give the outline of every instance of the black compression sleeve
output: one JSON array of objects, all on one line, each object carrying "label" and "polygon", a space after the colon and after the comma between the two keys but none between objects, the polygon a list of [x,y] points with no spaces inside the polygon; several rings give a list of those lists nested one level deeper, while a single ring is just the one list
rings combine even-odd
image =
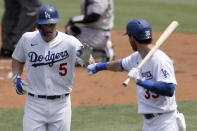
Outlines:
[{"label": "black compression sleeve", "polygon": [[85,16],[84,20],[79,23],[84,23],[84,24],[88,23],[92,23],[97,21],[100,17],[100,14],[94,13],[91,14],[86,16]]}]

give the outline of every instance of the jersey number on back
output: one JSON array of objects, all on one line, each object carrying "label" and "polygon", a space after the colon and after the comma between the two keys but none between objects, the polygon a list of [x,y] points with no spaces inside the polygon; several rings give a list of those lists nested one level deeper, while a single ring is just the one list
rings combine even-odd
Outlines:
[{"label": "jersey number on back", "polygon": [[67,70],[66,65],[67,67],[67,63],[62,63],[61,65],[60,63],[59,70],[60,70],[59,75],[61,76],[65,76],[67,74]]},{"label": "jersey number on back", "polygon": [[144,95],[146,99],[150,99],[151,97],[155,99],[159,97],[159,95],[157,94],[151,94],[151,92],[149,90],[145,89],[145,93],[147,94]]}]

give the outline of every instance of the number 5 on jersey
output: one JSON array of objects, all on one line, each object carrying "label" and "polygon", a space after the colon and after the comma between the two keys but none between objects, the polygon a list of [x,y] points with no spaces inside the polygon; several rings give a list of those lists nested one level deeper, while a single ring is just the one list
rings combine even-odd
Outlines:
[{"label": "number 5 on jersey", "polygon": [[59,67],[59,72],[60,70],[59,75],[61,76],[65,76],[67,73],[67,67],[66,69],[67,63],[61,63]]}]

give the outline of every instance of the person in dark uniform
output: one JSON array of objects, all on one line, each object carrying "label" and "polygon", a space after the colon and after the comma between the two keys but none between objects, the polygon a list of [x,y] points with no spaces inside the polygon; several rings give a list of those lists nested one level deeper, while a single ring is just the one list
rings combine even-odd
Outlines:
[{"label": "person in dark uniform", "polygon": [[22,35],[23,33],[35,30],[37,17],[38,13],[37,14],[38,10],[41,6],[42,5],[41,0],[4,0],[4,4],[5,10],[2,19],[2,26],[1,24],[2,30],[2,39],[0,55],[2,57],[11,57],[12,54],[18,41]]}]

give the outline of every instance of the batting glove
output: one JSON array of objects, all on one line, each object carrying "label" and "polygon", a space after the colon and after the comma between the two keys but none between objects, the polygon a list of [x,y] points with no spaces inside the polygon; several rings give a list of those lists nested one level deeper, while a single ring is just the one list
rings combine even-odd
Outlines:
[{"label": "batting glove", "polygon": [[85,43],[84,42],[82,47],[81,45],[81,47],[78,51],[77,49],[77,57],[78,57],[83,60],[83,61],[86,67],[88,65],[90,58],[91,54],[91,50],[89,46]]},{"label": "batting glove", "polygon": [[140,78],[140,73],[138,68],[132,68],[128,74],[128,77],[134,81],[136,84],[138,81],[141,77]]},{"label": "batting glove", "polygon": [[22,95],[26,93],[26,90],[24,86],[25,86],[29,85],[24,81],[23,81],[19,75],[17,73],[13,78],[14,88],[15,86],[16,92],[17,94]]},{"label": "batting glove", "polygon": [[97,73],[98,71],[107,70],[107,63],[105,62],[101,63],[103,62],[99,63],[96,63],[88,65],[87,69],[88,75],[91,75]]},{"label": "batting glove", "polygon": [[98,72],[96,68],[96,64],[98,63],[93,63],[95,64],[91,64],[87,66],[87,69],[88,75],[96,74]]}]

